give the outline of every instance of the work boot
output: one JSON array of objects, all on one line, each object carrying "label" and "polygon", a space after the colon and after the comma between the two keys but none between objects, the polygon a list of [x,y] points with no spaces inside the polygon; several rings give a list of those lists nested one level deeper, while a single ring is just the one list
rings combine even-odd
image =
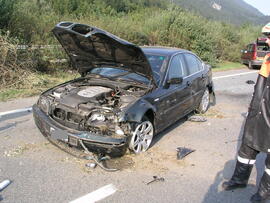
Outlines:
[{"label": "work boot", "polygon": [[265,171],[261,179],[261,181],[259,185],[259,188],[256,194],[253,195],[250,200],[253,203],[263,203],[270,199],[270,177]]},{"label": "work boot", "polygon": [[253,165],[251,164],[244,164],[238,161],[237,162],[235,168],[235,169],[234,173],[232,177],[229,181],[223,182],[222,186],[224,190],[228,190],[227,191],[239,188],[243,188],[247,186],[247,183],[251,173]]}]

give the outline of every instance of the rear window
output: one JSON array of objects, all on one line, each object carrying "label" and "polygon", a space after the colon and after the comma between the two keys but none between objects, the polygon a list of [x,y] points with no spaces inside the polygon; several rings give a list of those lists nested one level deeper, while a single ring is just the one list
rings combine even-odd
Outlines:
[{"label": "rear window", "polygon": [[260,51],[269,51],[269,46],[267,45],[260,45],[258,46],[257,44],[257,50]]}]

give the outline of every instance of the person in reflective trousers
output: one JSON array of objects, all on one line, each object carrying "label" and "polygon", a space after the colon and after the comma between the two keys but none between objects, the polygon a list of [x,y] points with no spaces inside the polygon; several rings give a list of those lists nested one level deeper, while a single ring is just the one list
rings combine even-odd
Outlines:
[{"label": "person in reflective trousers", "polygon": [[[253,96],[249,107],[248,114],[245,125],[242,139],[242,143],[239,150],[236,164],[234,172],[231,179],[223,183],[222,186],[224,190],[233,190],[233,189],[246,187],[249,178],[258,153],[263,152],[267,153],[267,157],[265,161],[265,170],[260,182],[257,193],[250,198],[251,202],[264,202],[268,199],[270,199],[270,75],[270,54],[267,54],[264,59],[262,66],[260,70],[254,90]],[[263,27],[262,33],[266,35],[267,39],[266,43],[270,46],[270,23]]]}]

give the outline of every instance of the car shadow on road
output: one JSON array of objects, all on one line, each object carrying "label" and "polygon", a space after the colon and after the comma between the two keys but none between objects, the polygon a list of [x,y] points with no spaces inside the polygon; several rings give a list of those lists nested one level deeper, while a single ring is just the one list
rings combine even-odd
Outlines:
[{"label": "car shadow on road", "polygon": [[157,143],[167,134],[172,131],[176,128],[180,126],[185,122],[187,121],[188,116],[193,115],[196,113],[191,113],[177,121],[173,124],[166,128],[162,131],[154,136],[154,137],[151,144],[150,148],[154,146]]},{"label": "car shadow on road", "polygon": [[[214,182],[209,188],[205,196],[204,197],[203,203],[216,202],[249,202],[250,197],[256,192],[257,188],[256,186],[260,181],[261,178],[264,171],[264,163],[266,156],[263,152],[257,155],[256,160],[256,164],[254,168],[253,167],[253,171],[255,167],[256,169],[256,185],[253,184],[249,184],[246,188],[234,190],[235,191],[226,191],[222,190],[221,184],[225,181],[230,179],[231,178],[235,168],[236,160],[238,153],[238,149],[239,149],[242,142],[242,138],[245,122],[246,121],[243,121],[239,135],[239,138],[237,144],[237,150],[235,153],[235,159],[227,161],[224,166],[224,169],[216,174]],[[242,114],[243,116],[246,114]]]}]

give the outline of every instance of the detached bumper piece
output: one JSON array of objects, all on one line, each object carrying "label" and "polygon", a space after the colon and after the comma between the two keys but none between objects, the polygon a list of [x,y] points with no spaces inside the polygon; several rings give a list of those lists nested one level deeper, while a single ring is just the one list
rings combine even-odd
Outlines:
[{"label": "detached bumper piece", "polygon": [[38,108],[36,104],[33,107],[33,115],[36,125],[44,136],[54,140],[57,140],[76,147],[81,148],[80,139],[86,147],[92,152],[100,154],[107,154],[111,156],[122,156],[125,152],[127,148],[127,138],[114,138],[107,136],[100,135],[94,134],[87,132],[82,132],[67,128],[57,123]]}]

